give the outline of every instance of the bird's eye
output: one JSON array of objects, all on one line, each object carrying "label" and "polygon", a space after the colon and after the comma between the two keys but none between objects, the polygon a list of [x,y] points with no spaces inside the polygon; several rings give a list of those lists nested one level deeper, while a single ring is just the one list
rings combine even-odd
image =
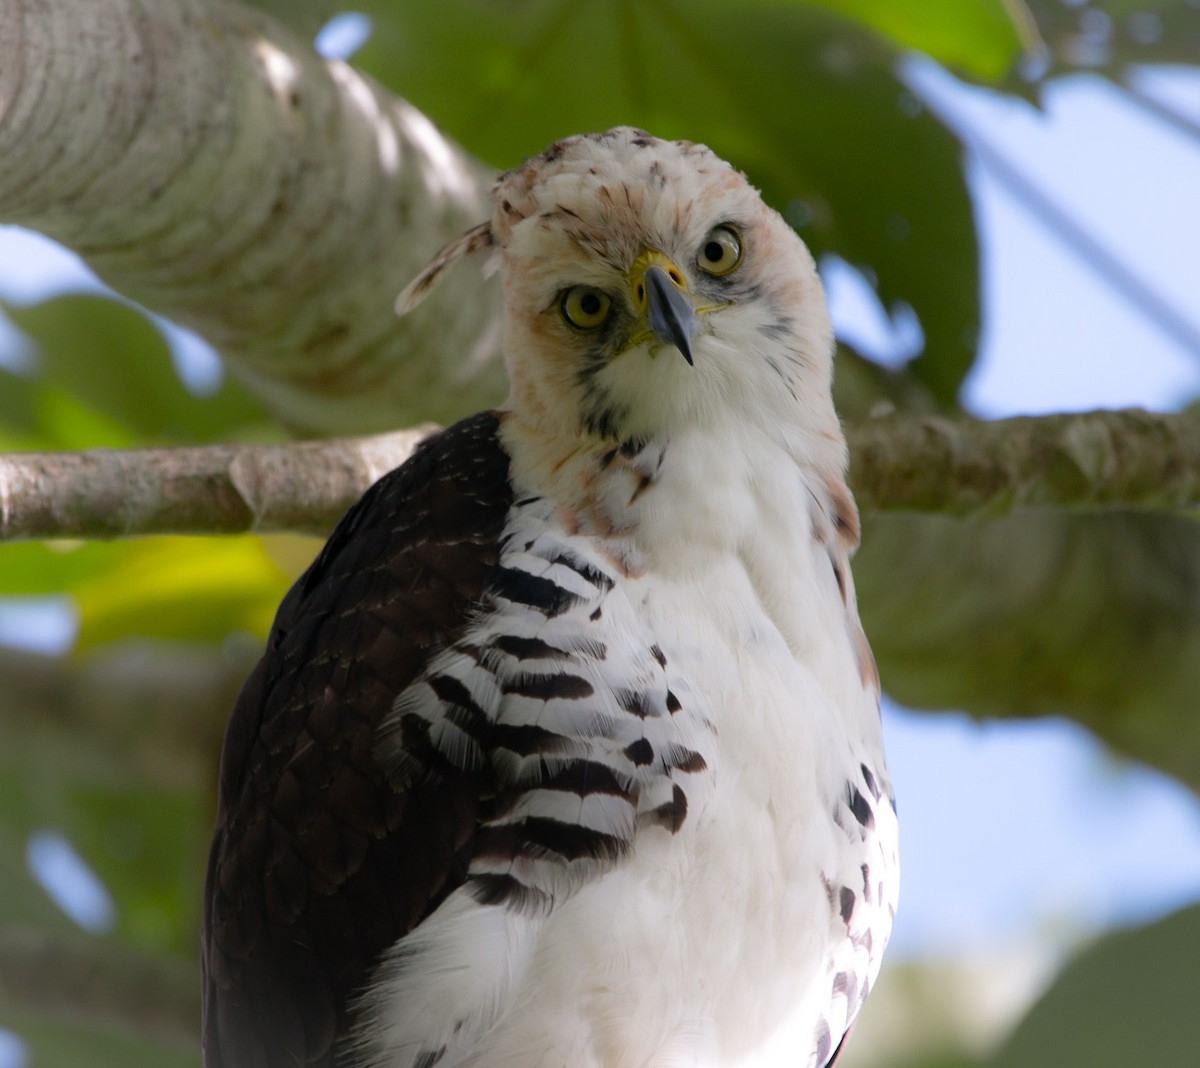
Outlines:
[{"label": "bird's eye", "polygon": [[701,245],[697,261],[700,269],[713,276],[723,276],[732,273],[740,264],[743,253],[742,241],[739,233],[732,225],[723,224],[715,227],[709,232]]},{"label": "bird's eye", "polygon": [[596,329],[604,323],[611,309],[611,299],[604,291],[588,285],[576,285],[565,291],[562,296],[560,306],[563,317],[570,325],[580,330],[589,331]]}]

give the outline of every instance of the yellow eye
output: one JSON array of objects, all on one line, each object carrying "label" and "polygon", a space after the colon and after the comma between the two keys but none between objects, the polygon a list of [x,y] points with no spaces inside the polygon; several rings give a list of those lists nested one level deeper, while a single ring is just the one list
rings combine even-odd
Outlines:
[{"label": "yellow eye", "polygon": [[572,326],[581,330],[588,331],[596,329],[606,320],[611,309],[611,299],[605,292],[592,286],[578,285],[565,291],[562,296],[560,306],[563,317]]},{"label": "yellow eye", "polygon": [[709,274],[716,276],[723,276],[732,273],[742,261],[743,249],[740,233],[731,225],[723,224],[715,227],[709,232],[701,245],[697,260],[699,268]]}]

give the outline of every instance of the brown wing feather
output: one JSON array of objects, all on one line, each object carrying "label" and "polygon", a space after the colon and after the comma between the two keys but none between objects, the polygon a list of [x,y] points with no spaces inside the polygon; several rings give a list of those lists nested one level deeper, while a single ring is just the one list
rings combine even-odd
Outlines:
[{"label": "brown wing feather", "polygon": [[348,1003],[384,949],[410,930],[464,879],[481,784],[468,776],[422,783],[402,792],[391,786],[375,758],[376,729],[400,691],[417,676],[432,652],[458,636],[497,561],[499,539],[510,502],[507,458],[496,440],[498,417],[486,413],[464,421],[427,442],[405,465],[381,479],[345,516],[314,563],[282,601],[264,655],[248,679],[231,716],[222,757],[217,825],[206,879],[202,955],[204,978],[204,1062],[207,1068],[268,1068],[337,1065],[337,1045],[349,1025]]}]

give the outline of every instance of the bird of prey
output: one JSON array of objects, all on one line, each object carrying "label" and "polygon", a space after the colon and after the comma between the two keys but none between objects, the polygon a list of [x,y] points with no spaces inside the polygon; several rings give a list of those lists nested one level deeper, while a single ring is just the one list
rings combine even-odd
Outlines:
[{"label": "bird of prey", "polygon": [[204,907],[204,1052],[206,1068],[652,1068],[831,1064],[877,975],[898,898],[897,821],[881,743],[878,675],[858,617],[849,563],[860,529],[844,476],[848,452],[831,400],[832,337],[818,276],[805,245],[737,171],[703,146],[620,128],[560,141],[495,182],[493,217],[445,248],[400,298],[401,311],[414,306],[458,258],[485,252],[502,277],[509,399],[436,435],[352,507],[278,611],[264,655],[240,693],[225,742]]}]

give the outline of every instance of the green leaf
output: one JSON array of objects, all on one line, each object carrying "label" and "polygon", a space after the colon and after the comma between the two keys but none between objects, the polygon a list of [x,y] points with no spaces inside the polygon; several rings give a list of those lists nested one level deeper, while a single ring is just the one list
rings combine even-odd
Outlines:
[{"label": "green leaf", "polygon": [[12,448],[9,442],[24,437],[32,437],[37,431],[37,414],[38,392],[36,384],[25,377],[14,373],[6,368],[0,367],[0,443],[0,448]]},{"label": "green leaf", "polygon": [[42,378],[30,380],[0,371],[0,391],[9,392],[8,403],[0,404],[0,449],[7,451],[73,450],[104,447],[111,448],[131,447],[136,437],[130,429],[80,401],[77,396]]},{"label": "green leaf", "polygon": [[126,551],[126,543],[83,542],[72,540],[0,543],[0,588],[6,596],[22,597],[54,594],[68,592],[81,583],[93,578],[113,565],[114,560]]},{"label": "green leaf", "polygon": [[1029,1013],[1003,1048],[985,1063],[985,1068],[1060,1068],[1069,1064],[1093,1068],[1125,1068],[1134,1065],[1180,1066],[1194,1063],[1200,1044],[1200,1015],[1196,1011],[1196,977],[1197,949],[1200,945],[1200,906],[1192,906],[1148,927],[1112,934],[1079,954]]},{"label": "green leaf", "polygon": [[74,585],[70,591],[79,605],[80,623],[77,651],[128,637],[141,637],[157,640],[218,641],[234,630],[261,636],[266,634],[279,603],[291,580],[273,561],[257,537],[226,538],[152,538],[117,544],[107,567]]},{"label": "green leaf", "polygon": [[4,371],[4,386],[13,386],[15,396],[0,406],[0,419],[40,447],[70,448],[143,442],[199,442],[216,440],[264,420],[261,410],[245,391],[227,380],[214,396],[201,398],[188,391],[175,372],[167,343],[157,326],[140,310],[116,299],[85,293],[52,298],[31,306],[0,305],[6,314],[38,347],[35,373],[23,379]]},{"label": "green leaf", "polygon": [[511,166],[563,135],[629,123],[661,135],[702,141],[746,171],[768,200],[795,224],[816,255],[829,251],[874,273],[884,305],[905,300],[919,314],[928,348],[912,369],[942,404],[950,404],[973,358],[978,316],[977,248],[958,144],[947,130],[919,107],[895,76],[896,54],[877,36],[823,11],[785,0],[732,3],[721,0],[664,0],[651,4],[613,4],[603,0],[534,0],[515,6],[460,0],[393,5],[373,0],[360,6],[375,18],[375,34],[355,60],[414,103],[472,151],[500,167]]},{"label": "green leaf", "polygon": [[[75,598],[79,615],[78,651],[130,637],[164,640],[221,641],[233,630],[263,637],[287,588],[295,576],[296,562],[307,563],[318,543],[311,539],[265,539],[249,536],[229,538],[152,538],[106,543],[55,542],[0,545],[0,587],[7,596],[32,596],[65,593]],[[281,554],[276,542],[301,547]]]},{"label": "green leaf", "polygon": [[893,0],[808,0],[815,6],[821,6],[869,26],[889,38],[899,47],[918,50],[942,63],[979,78],[997,79],[1008,71],[1020,54],[1021,44],[1017,31],[1000,0],[925,0],[921,4],[897,3]]}]

